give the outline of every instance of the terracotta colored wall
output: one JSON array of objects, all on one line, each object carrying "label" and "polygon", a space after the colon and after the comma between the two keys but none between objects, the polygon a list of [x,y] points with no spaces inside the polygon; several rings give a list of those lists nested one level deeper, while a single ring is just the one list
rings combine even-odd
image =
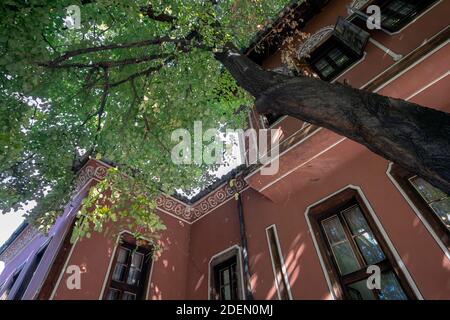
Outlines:
[{"label": "terracotta colored wall", "polygon": [[186,280],[188,276],[188,263],[190,255],[190,250],[189,252],[191,227],[190,225],[166,214],[160,213],[167,229],[163,234],[161,240],[164,246],[164,250],[159,258],[154,262],[149,295],[148,296],[149,299],[186,299]]},{"label": "terracotta colored wall", "polygon": [[[304,215],[307,206],[348,185],[359,186],[367,198],[423,297],[427,299],[450,299],[450,262],[403,197],[386,175],[388,162],[359,145],[347,139],[314,159],[306,166],[317,170],[295,171],[273,186],[277,188],[284,184],[289,185],[289,192],[283,191],[284,199],[276,204],[250,188],[243,193],[251,271],[255,298],[262,299],[277,299],[265,231],[266,227],[275,223],[288,274],[294,299],[327,299],[331,297]],[[230,228],[237,215],[234,200],[230,201],[192,226],[191,243],[191,259],[189,263],[188,298],[207,298],[208,262],[211,256],[235,243],[238,239],[237,228]],[[382,89],[382,94],[403,98],[416,94],[410,100],[437,109],[449,110],[450,93],[447,89],[450,83],[448,75],[448,46],[446,46]],[[406,55],[449,24],[450,1],[443,1],[398,34],[389,36],[377,31],[371,36],[396,52]],[[392,58],[369,42],[366,51],[366,58],[336,80],[347,80],[352,86],[360,87],[395,63]],[[351,1],[334,1],[309,23],[305,31],[312,32],[324,26],[334,25],[338,15],[346,15],[345,5]],[[278,52],[264,62],[263,66],[270,69],[281,65],[280,53]],[[296,129],[286,120],[285,131],[290,132]]]},{"label": "terracotta colored wall", "polygon": [[[388,162],[368,151],[363,147],[347,139],[321,156],[316,160],[332,159],[339,160],[341,154],[350,154],[351,158],[341,162],[332,172],[328,172],[326,178],[314,183],[310,183],[287,198],[281,203],[273,203],[251,189],[244,192],[243,196],[253,288],[257,299],[277,299],[265,232],[265,228],[272,224],[276,224],[282,252],[284,257],[294,299],[330,299],[330,295],[319,260],[310,235],[304,213],[308,206],[348,185],[359,186],[364,193],[424,298],[429,299],[450,299],[450,262],[401,195],[386,175]],[[187,290],[189,298],[207,299],[208,262],[211,256],[229,247],[238,241],[236,204],[234,200],[230,201],[192,226],[191,243]],[[302,175],[293,173],[288,179],[302,179]]]},{"label": "terracotta colored wall", "polygon": [[231,199],[203,218],[195,222],[191,227],[190,254],[188,260],[187,298],[192,299],[208,299],[208,268],[211,257],[220,252],[225,250],[234,245],[240,243],[239,236],[239,225],[237,213],[236,201]]}]

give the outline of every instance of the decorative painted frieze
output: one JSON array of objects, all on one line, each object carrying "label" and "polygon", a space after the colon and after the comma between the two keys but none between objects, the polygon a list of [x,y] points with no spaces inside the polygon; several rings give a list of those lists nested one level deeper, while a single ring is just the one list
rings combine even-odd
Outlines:
[{"label": "decorative painted frieze", "polygon": [[[193,204],[187,204],[171,196],[164,194],[160,194],[156,199],[157,208],[163,212],[171,215],[189,223],[192,223],[209,213],[229,199],[234,197],[235,191],[226,183],[225,183]],[[103,179],[106,175],[109,166],[100,161],[93,159],[91,159],[85,167],[81,169],[76,184],[76,191],[80,190],[91,181],[94,179],[99,180]],[[235,187],[237,191],[241,191],[248,186],[242,177],[243,176],[236,177]]]},{"label": "decorative painted frieze", "polygon": [[[226,183],[219,187],[213,192],[207,195],[201,199],[192,206],[193,216],[193,222],[205,215],[219,206],[230,198],[234,197],[235,191]],[[235,187],[238,192],[243,190],[247,185],[242,176],[236,177]]]},{"label": "decorative painted frieze", "polygon": [[83,168],[80,172],[76,183],[76,191],[78,191],[86,185],[90,180],[94,178],[100,180],[104,178],[105,178],[108,168],[108,167],[99,164],[98,166],[88,165]]},{"label": "decorative painted frieze", "polygon": [[30,243],[36,238],[40,235],[42,235],[37,229],[29,225],[17,236],[17,237],[2,253],[0,256],[0,260],[7,264],[11,261]]}]

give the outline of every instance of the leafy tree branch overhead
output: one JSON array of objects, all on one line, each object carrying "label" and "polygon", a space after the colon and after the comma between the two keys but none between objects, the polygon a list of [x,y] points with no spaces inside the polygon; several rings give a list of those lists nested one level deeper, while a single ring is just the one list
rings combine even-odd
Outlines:
[{"label": "leafy tree branch overhead", "polygon": [[[101,156],[120,165],[121,171],[134,177],[134,183],[116,183],[117,175],[110,179],[110,185],[122,191],[117,198],[116,210],[132,195],[140,199],[141,207],[120,212],[156,230],[160,228],[156,220],[145,220],[143,212],[150,216],[154,206],[146,206],[143,198],[151,200],[160,190],[171,193],[176,188],[191,189],[209,180],[207,165],[178,166],[172,163],[170,156],[172,130],[180,127],[191,128],[195,120],[202,120],[203,126],[215,127],[224,122],[230,127],[243,126],[243,112],[235,113],[244,105],[257,107],[262,113],[271,111],[292,116],[327,128],[363,144],[376,153],[422,176],[443,190],[450,193],[449,115],[410,103],[306,77],[290,77],[263,70],[239,52],[248,45],[255,34],[287,4],[286,0],[269,0],[187,1],[177,0],[142,1],[34,1],[8,0],[0,4],[0,75],[2,107],[0,113],[2,127],[0,168],[1,172],[0,205],[2,210],[17,209],[26,201],[35,200],[39,203],[29,217],[45,228],[60,213],[69,196],[76,170],[86,155]],[[70,29],[64,24],[68,5],[79,5],[81,14],[81,29]],[[102,205],[91,201],[95,213],[90,218],[98,227],[112,216]]]}]

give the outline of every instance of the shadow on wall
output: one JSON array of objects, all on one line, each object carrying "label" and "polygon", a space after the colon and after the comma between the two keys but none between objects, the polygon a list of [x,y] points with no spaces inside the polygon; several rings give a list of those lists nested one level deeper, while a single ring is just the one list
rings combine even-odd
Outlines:
[{"label": "shadow on wall", "polygon": [[[148,288],[148,299],[152,300],[173,299],[184,299],[184,292],[177,292],[175,291],[181,287],[176,287],[172,284],[176,282],[176,277],[179,277],[178,273],[183,271],[179,270],[181,262],[188,257],[188,253],[183,249],[184,245],[180,245],[179,241],[174,237],[167,235],[158,240],[158,244],[162,247],[162,251],[155,257],[150,274],[150,284]],[[163,293],[170,292],[169,297]],[[153,281],[156,277],[157,281]],[[157,277],[154,276],[156,272]]]},{"label": "shadow on wall", "polygon": [[[300,278],[300,273],[302,262],[301,257],[303,256],[307,246],[306,245],[303,232],[300,232],[294,239],[290,245],[288,251],[286,256],[285,254],[285,266],[291,288],[298,284],[298,285],[302,284],[299,282]],[[273,283],[265,299],[278,299],[276,285],[273,279]],[[270,260],[270,253],[269,255],[268,255]],[[256,259],[254,262],[257,263]]]}]

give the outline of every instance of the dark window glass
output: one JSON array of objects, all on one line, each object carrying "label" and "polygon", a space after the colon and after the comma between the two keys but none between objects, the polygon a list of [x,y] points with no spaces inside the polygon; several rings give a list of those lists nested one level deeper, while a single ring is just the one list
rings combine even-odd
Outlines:
[{"label": "dark window glass", "polygon": [[450,231],[450,197],[445,193],[437,188],[436,188],[420,177],[415,176],[409,179],[410,182],[414,187],[417,193],[421,196],[424,201],[436,216],[445,228]]},{"label": "dark window glass", "polygon": [[394,32],[400,30],[433,3],[437,1],[434,0],[393,0],[389,1],[382,1],[380,6],[381,10],[381,23],[383,28],[389,31]]},{"label": "dark window glass", "polygon": [[237,260],[235,255],[229,259],[219,264],[214,267],[215,291],[218,295],[219,300],[238,300],[238,287],[237,264]]},{"label": "dark window glass", "polygon": [[355,62],[359,60],[361,57],[352,52],[346,45],[333,36],[332,36],[316,49],[312,53],[309,59],[309,63],[317,74],[324,80],[331,80],[342,72]]},{"label": "dark window glass", "polygon": [[[406,300],[407,296],[393,271],[393,268],[378,242],[359,205],[355,204],[348,207],[325,218],[320,221],[320,225],[325,236],[327,245],[330,249],[333,261],[337,268],[344,291],[348,299],[365,300],[381,299]],[[371,275],[366,272],[368,265],[375,265],[379,266],[382,272],[381,277],[381,290],[373,289],[369,289],[367,285],[367,278]]]},{"label": "dark window glass", "polygon": [[130,300],[145,299],[145,292],[146,278],[149,272],[151,257],[151,250],[147,247],[137,247],[132,239],[129,241],[123,241],[121,245],[118,246],[113,266],[109,285],[104,296],[106,300]]}]

